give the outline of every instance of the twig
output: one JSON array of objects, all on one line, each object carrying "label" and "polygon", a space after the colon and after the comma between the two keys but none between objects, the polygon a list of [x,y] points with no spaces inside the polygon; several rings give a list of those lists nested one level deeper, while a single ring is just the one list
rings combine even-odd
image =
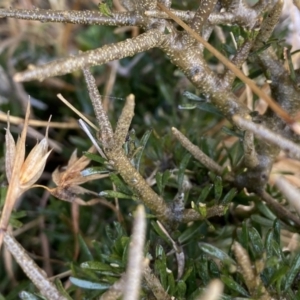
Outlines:
[{"label": "twig", "polygon": [[69,300],[61,295],[54,285],[47,278],[44,273],[38,266],[29,256],[24,249],[7,231],[4,235],[4,242],[7,248],[11,253],[14,257],[17,262],[29,278],[39,290],[43,296],[44,296],[48,299],[55,300]]},{"label": "twig", "polygon": [[300,228],[300,218],[291,213],[291,212],[282,206],[265,191],[259,191],[255,193],[261,197],[263,201],[265,201],[270,208],[272,210],[273,210],[276,215],[280,220],[289,225],[289,221],[290,221],[294,222],[294,226],[298,228]]},{"label": "twig", "polygon": [[275,183],[278,188],[284,195],[287,199],[291,206],[294,207],[299,216],[300,214],[300,193],[299,189],[298,189],[287,181],[284,177],[280,176],[276,179]]},{"label": "twig", "polygon": [[174,299],[169,295],[167,293],[161,284],[161,283],[159,280],[153,273],[149,266],[146,266],[144,269],[144,279],[148,287],[154,295],[155,296],[157,300],[169,300]]},{"label": "twig", "polygon": [[245,119],[237,115],[233,116],[233,121],[240,127],[245,130],[248,130],[252,132],[260,138],[266,141],[268,141],[276,145],[289,154],[295,158],[300,159],[300,146],[274,132],[267,128],[262,125],[257,124],[251,121]]},{"label": "twig", "polygon": [[[203,152],[197,146],[190,142],[188,138],[187,138],[179,131],[176,128],[172,127],[172,132],[174,136],[175,136],[185,149],[189,151],[198,161],[202,163],[205,167],[218,175],[222,175],[224,170],[224,169],[215,162]],[[234,179],[229,174],[225,175],[227,176],[229,180]]]},{"label": "twig", "polygon": [[255,273],[252,267],[251,262],[249,256],[247,252],[238,242],[234,242],[233,245],[233,251],[239,266],[241,269],[241,273],[245,282],[246,285],[252,297],[257,299],[258,295],[260,300],[271,300],[271,298],[263,284],[261,280],[260,275]]},{"label": "twig", "polygon": [[66,74],[87,67],[101,65],[108,62],[137,54],[155,47],[161,44],[165,37],[161,33],[158,29],[152,29],[134,38],[108,45],[102,47],[94,50],[87,51],[76,56],[70,56],[65,59],[51,62],[41,66],[32,67],[26,71],[14,74],[14,80],[19,82],[22,81],[40,80],[41,81],[48,77],[51,77]]},{"label": "twig", "polygon": [[103,108],[101,97],[98,90],[95,80],[88,68],[84,68],[83,71],[86,83],[88,88],[90,99],[92,103],[100,131],[101,141],[103,144],[105,148],[109,148],[113,147],[114,142],[113,139],[113,132],[112,127],[109,121],[108,117]]},{"label": "twig", "polygon": [[125,105],[119,118],[118,121],[114,136],[115,147],[120,149],[125,142],[129,129],[132,119],[134,115],[135,99],[133,94],[130,94],[126,99]]},{"label": "twig", "polygon": [[265,100],[269,105],[286,123],[290,124],[294,123],[294,121],[287,112],[282,109],[272,98],[265,93],[250,79],[244,75],[242,71],[241,71],[223,55],[206,41],[194,31],[190,27],[171,12],[163,5],[158,2],[157,4],[159,8],[165,12],[177,23],[182,27],[193,37],[198,41],[203,44],[205,48],[211,52],[217,58],[229,69],[236,74],[236,76],[249,86],[253,91],[255,93],[261,98]]},{"label": "twig", "polygon": [[141,278],[143,273],[143,261],[144,253],[143,249],[145,240],[146,229],[145,210],[143,205],[139,205],[136,210],[134,222],[129,251],[128,264],[126,270],[126,283],[124,289],[123,300],[135,300],[139,299]]},{"label": "twig", "polygon": [[218,279],[213,279],[208,285],[204,294],[200,297],[195,300],[217,300],[221,298],[224,284]]}]

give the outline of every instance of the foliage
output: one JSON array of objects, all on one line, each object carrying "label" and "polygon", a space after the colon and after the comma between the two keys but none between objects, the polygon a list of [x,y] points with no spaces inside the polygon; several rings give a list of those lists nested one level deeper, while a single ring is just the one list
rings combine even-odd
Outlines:
[{"label": "foliage", "polygon": [[[272,34],[281,14],[283,1],[259,1],[251,6],[244,1],[230,0],[207,0],[184,3],[167,1],[122,1],[123,12],[118,1],[102,1],[97,5],[63,0],[64,7],[49,0],[49,5],[38,1],[28,9],[21,3],[13,7],[0,9],[1,23],[3,27],[0,77],[6,86],[0,85],[1,111],[10,110],[10,118],[0,111],[0,116],[8,125],[1,125],[0,139],[6,139],[5,149],[0,149],[1,165],[0,207],[2,211],[0,226],[0,245],[4,239],[0,267],[0,299],[60,299],[138,299],[278,299],[298,299],[299,293],[300,256],[297,232],[300,226],[298,198],[300,193],[285,178],[273,177],[280,150],[284,150],[296,166],[300,157],[298,119],[300,70],[294,67],[296,51],[291,51],[284,38],[288,31],[281,26]],[[57,93],[63,94],[79,111],[78,116],[55,97]],[[22,116],[27,112],[21,136],[15,145],[13,134],[21,132],[15,115]],[[49,114],[53,115],[45,136],[27,126],[46,126]],[[271,89],[270,95],[258,88],[262,81]],[[238,72],[242,66],[250,71],[248,78]],[[31,96],[31,118],[27,104],[27,93]],[[26,134],[27,151],[30,162],[24,162]],[[263,98],[269,105],[264,112],[260,106]],[[34,147],[37,134],[42,141]],[[20,244],[9,233],[12,229]],[[99,95],[102,84],[105,97]],[[20,203],[16,210],[12,211],[19,198]],[[50,282],[47,278],[59,274]],[[79,125],[73,119],[80,118]],[[21,272],[18,263],[28,277]],[[108,26],[119,26],[115,30]],[[67,102],[60,94],[59,99]],[[33,264],[33,258],[40,266]]]}]

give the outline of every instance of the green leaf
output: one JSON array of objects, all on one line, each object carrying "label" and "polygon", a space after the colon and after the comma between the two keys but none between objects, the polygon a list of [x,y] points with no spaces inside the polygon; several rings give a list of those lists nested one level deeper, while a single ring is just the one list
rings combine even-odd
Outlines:
[{"label": "green leaf", "polygon": [[106,16],[111,17],[112,15],[111,8],[112,10],[113,3],[112,5],[112,0],[101,0],[101,1],[98,5],[98,7],[101,13],[105,15]]},{"label": "green leaf", "polygon": [[252,215],[250,216],[252,217],[250,217],[252,221],[258,224],[263,226],[264,227],[268,228],[272,227],[273,221],[271,221],[271,220],[261,216],[262,215],[254,214]]},{"label": "green leaf", "polygon": [[173,295],[175,295],[175,290],[176,292],[175,285],[175,281],[173,272],[171,270],[167,270],[168,286],[168,294]]},{"label": "green leaf", "polygon": [[184,280],[179,280],[177,283],[177,297],[180,299],[181,298],[185,299],[187,286],[186,287],[186,282],[185,284]]},{"label": "green leaf", "polygon": [[181,280],[185,282],[189,277],[193,271],[194,267],[192,266],[190,266],[185,272],[181,279]]},{"label": "green leaf", "polygon": [[229,129],[229,128],[224,126],[223,128],[222,126],[222,131],[228,135],[230,136],[234,136],[240,138],[240,139],[243,138],[244,134],[242,132]]},{"label": "green leaf", "polygon": [[140,164],[141,158],[143,154],[145,147],[151,135],[152,131],[152,128],[151,130],[147,130],[142,137],[139,143],[139,146],[141,149],[136,155],[134,158],[134,165],[137,170],[141,169],[140,168]]},{"label": "green leaf", "polygon": [[182,95],[186,97],[191,100],[204,102],[207,100],[205,99],[200,97],[190,92],[186,91],[184,91]]},{"label": "green leaf", "polygon": [[117,190],[122,193],[127,194],[132,194],[131,190],[130,189],[127,184],[125,184],[123,180],[117,174],[113,173],[110,174],[110,179],[115,185]]},{"label": "green leaf", "polygon": [[249,297],[249,295],[247,291],[240,285],[234,280],[233,281],[232,277],[225,275],[221,275],[221,279],[224,284],[231,290],[233,290],[244,296]]},{"label": "green leaf", "polygon": [[218,248],[212,245],[206,243],[200,242],[198,244],[201,250],[207,254],[208,254],[211,256],[221,260],[223,262],[228,262],[235,265],[236,264],[234,260],[226,253]]},{"label": "green leaf", "polygon": [[269,283],[268,284],[269,286],[274,284],[278,282],[279,284],[283,280],[287,273],[290,268],[289,266],[285,265],[278,265],[280,266],[278,270],[275,271],[270,279]]},{"label": "green leaf", "polygon": [[242,226],[242,231],[238,230],[238,239],[241,245],[248,251],[249,247],[249,235],[248,228],[249,230],[249,225],[247,221],[243,221]]},{"label": "green leaf", "polygon": [[69,277],[69,279],[73,285],[77,286],[81,288],[87,289],[98,290],[106,290],[112,285],[105,283],[97,283],[81,279],[74,277]]},{"label": "green leaf", "polygon": [[250,239],[253,252],[254,255],[256,259],[262,257],[264,250],[264,248],[262,240],[259,233],[258,232],[254,227],[250,227],[249,230],[249,237]]},{"label": "green leaf", "polygon": [[157,187],[159,191],[159,194],[162,195],[163,189],[162,179],[163,175],[161,172],[157,172],[155,176],[156,180]]},{"label": "green leaf", "polygon": [[233,199],[237,193],[237,189],[235,188],[231,188],[229,192],[225,195],[221,203],[223,205],[228,205]]},{"label": "green leaf", "polygon": [[165,290],[167,290],[168,287],[167,280],[166,264],[159,259],[158,258],[155,262],[155,270],[157,275],[158,273],[161,283]]},{"label": "green leaf", "polygon": [[221,111],[216,108],[213,104],[209,103],[199,103],[198,105],[197,103],[197,108],[204,111],[211,113],[218,116],[224,117],[224,116],[221,112]]},{"label": "green leaf", "polygon": [[181,244],[185,243],[190,240],[194,237],[196,236],[194,235],[199,235],[200,231],[206,226],[205,223],[202,223],[200,226],[198,223],[194,223],[194,224],[190,226],[184,231],[181,234],[178,238],[179,243]]},{"label": "green leaf", "polygon": [[[23,291],[19,293],[19,295],[20,299],[25,300],[37,300],[42,299],[38,297],[33,294],[26,291]],[[3,299],[5,299],[4,297]]]},{"label": "green leaf", "polygon": [[104,167],[90,167],[88,168],[83,170],[79,173],[84,177],[85,177],[96,174],[106,174],[110,172]]},{"label": "green leaf", "polygon": [[213,187],[213,184],[209,184],[207,185],[202,189],[199,197],[197,201],[197,203],[202,202],[200,203],[204,203],[209,193]]},{"label": "green leaf", "polygon": [[163,174],[162,180],[162,184],[163,188],[164,189],[169,180],[171,176],[171,174],[170,170],[166,170]]},{"label": "green leaf", "polygon": [[186,153],[180,163],[180,164],[178,172],[178,190],[181,191],[182,191],[182,187],[184,179],[185,171],[188,163],[191,157],[191,155],[190,153]]},{"label": "green leaf", "polygon": [[257,201],[256,204],[256,206],[259,211],[260,212],[267,218],[273,221],[277,218],[276,217],[272,211],[261,201]]},{"label": "green leaf", "polygon": [[222,179],[220,176],[216,176],[214,183],[214,190],[215,200],[217,201],[221,198],[223,190],[223,186]]},{"label": "green leaf", "polygon": [[92,260],[94,261],[89,261],[81,263],[80,266],[81,268],[85,269],[89,269],[97,271],[107,271],[112,272],[116,271],[115,268],[113,268],[110,266],[104,263],[97,261]]},{"label": "green leaf", "polygon": [[197,104],[185,103],[178,105],[178,109],[183,110],[192,110],[196,108],[197,108]]},{"label": "green leaf", "polygon": [[265,248],[266,250],[267,258],[271,257],[273,254],[273,247],[272,242],[274,237],[273,236],[273,231],[274,230],[270,229],[267,234],[265,238]]},{"label": "green leaf", "polygon": [[111,190],[104,190],[106,191],[101,191],[99,194],[99,196],[102,196],[107,198],[111,198],[126,199],[139,200],[139,198],[133,195],[129,195],[119,192]]},{"label": "green leaf", "polygon": [[85,151],[87,152],[83,152],[84,156],[85,156],[91,160],[97,162],[101,164],[105,164],[106,160],[106,159],[103,158],[103,157],[98,154],[92,153]]},{"label": "green leaf", "polygon": [[276,244],[280,245],[281,235],[281,228],[279,219],[275,219],[273,224],[274,234],[274,240],[278,243]]},{"label": "green leaf", "polygon": [[287,291],[291,286],[295,278],[298,274],[300,270],[300,253],[297,253],[292,262],[290,266],[290,268],[286,274],[284,289],[284,291]]},{"label": "green leaf", "polygon": [[156,221],[151,221],[151,224],[154,229],[159,236],[170,245],[171,245],[171,241],[170,240],[163,231],[157,223]]},{"label": "green leaf", "polygon": [[57,278],[55,278],[55,284],[57,288],[61,295],[65,297],[66,299],[71,300],[72,300],[72,299],[64,288],[61,281]]},{"label": "green leaf", "polygon": [[208,259],[207,255],[202,254],[195,262],[197,271],[204,285],[206,286],[209,282],[211,278],[210,278],[208,270]]},{"label": "green leaf", "polygon": [[9,187],[5,186],[1,186],[0,184],[0,207],[1,209],[4,205],[6,197],[7,189]]},{"label": "green leaf", "polygon": [[87,245],[81,235],[78,235],[79,245],[80,245],[81,253],[82,257],[84,257],[83,259],[85,258],[89,260],[94,260],[94,259],[91,252],[90,251]]}]

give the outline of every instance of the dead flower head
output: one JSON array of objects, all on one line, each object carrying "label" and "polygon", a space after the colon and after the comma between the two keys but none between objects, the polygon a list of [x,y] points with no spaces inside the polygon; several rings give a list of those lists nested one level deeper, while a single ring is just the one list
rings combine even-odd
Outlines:
[{"label": "dead flower head", "polygon": [[[16,144],[10,131],[9,115],[8,118],[8,122],[6,131],[5,142],[6,147],[5,160],[6,175],[9,183],[6,198],[1,217],[0,224],[0,230],[6,230],[12,210],[16,201],[22,193],[31,188],[34,187],[34,183],[39,179],[44,169],[48,157],[52,150],[48,151],[48,129],[47,127],[46,135],[30,152],[25,160],[25,145],[30,112],[30,103],[28,103],[24,125],[22,132]],[[0,247],[2,242],[2,235],[0,235]]]}]

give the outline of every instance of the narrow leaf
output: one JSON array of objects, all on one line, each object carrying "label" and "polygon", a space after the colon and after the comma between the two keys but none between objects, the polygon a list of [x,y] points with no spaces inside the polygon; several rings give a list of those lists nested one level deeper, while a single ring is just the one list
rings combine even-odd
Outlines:
[{"label": "narrow leaf", "polygon": [[223,190],[223,186],[222,179],[220,176],[216,176],[214,183],[214,190],[215,200],[217,201],[221,198]]},{"label": "narrow leaf", "polygon": [[236,264],[234,260],[226,253],[218,248],[212,245],[206,243],[200,242],[198,244],[201,250],[207,254],[208,254],[211,256],[221,260],[221,261],[225,262],[227,261],[234,265]]},{"label": "narrow leaf", "polygon": [[110,284],[104,283],[97,283],[73,277],[70,277],[69,279],[73,285],[77,286],[81,288],[96,290],[105,290],[109,288],[110,286]]}]

